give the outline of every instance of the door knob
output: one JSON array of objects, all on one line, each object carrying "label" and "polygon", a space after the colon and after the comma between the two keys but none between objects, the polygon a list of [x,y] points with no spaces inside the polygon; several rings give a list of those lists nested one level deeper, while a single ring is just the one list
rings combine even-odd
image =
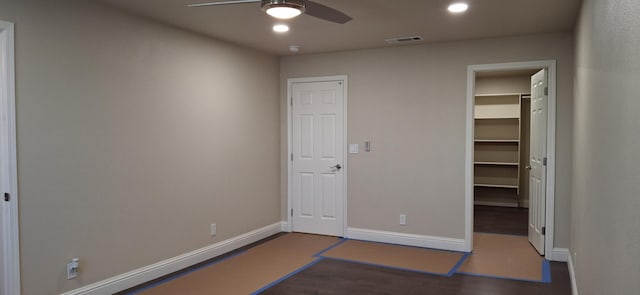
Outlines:
[{"label": "door knob", "polygon": [[339,170],[343,167],[339,164],[336,165],[329,168],[332,168],[338,170]]},{"label": "door knob", "polygon": [[528,165],[524,167],[526,168],[524,169],[530,170],[533,168],[529,165]]}]

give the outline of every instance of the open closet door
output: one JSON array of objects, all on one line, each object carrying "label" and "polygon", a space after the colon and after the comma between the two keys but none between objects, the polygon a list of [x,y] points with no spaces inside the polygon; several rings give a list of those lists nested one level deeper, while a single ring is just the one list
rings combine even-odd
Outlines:
[{"label": "open closet door", "polygon": [[530,242],[542,256],[545,254],[545,235],[546,201],[546,179],[547,145],[547,115],[548,91],[547,70],[543,69],[531,77],[531,112],[530,159],[527,169],[530,169],[529,178],[529,196],[530,200],[528,236]]}]

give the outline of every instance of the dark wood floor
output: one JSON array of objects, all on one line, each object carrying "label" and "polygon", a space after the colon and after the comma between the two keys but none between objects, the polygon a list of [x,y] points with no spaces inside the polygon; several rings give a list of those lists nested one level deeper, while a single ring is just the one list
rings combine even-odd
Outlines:
[{"label": "dark wood floor", "polygon": [[[324,295],[356,295],[360,294],[377,295],[387,294],[420,295],[436,294],[441,295],[532,295],[536,294],[555,295],[566,295],[571,294],[571,288],[567,264],[558,262],[550,262],[552,283],[540,283],[455,274],[451,277],[447,277],[393,269],[336,260],[325,259],[259,294],[267,295],[309,294]],[[526,236],[528,224],[528,209],[486,206],[474,206],[474,231],[479,232]]]},{"label": "dark wood floor", "polygon": [[[456,274],[450,277],[440,276],[329,259],[323,260],[275,285],[260,293],[267,295],[309,294],[324,295],[353,295],[364,294],[371,295],[394,294],[412,295],[416,294],[461,295],[531,295],[535,294],[556,295],[565,295],[571,294],[570,280],[566,263],[551,262],[552,283],[539,283]],[[515,235],[527,235],[528,209],[481,206],[475,206],[474,230],[478,232],[485,232]],[[281,235],[279,234],[233,252],[241,251]],[[126,294],[150,284],[148,283],[117,294]],[[199,265],[204,265],[232,254],[227,254]],[[189,269],[199,268],[195,266]]]},{"label": "dark wood floor", "polygon": [[551,262],[552,283],[538,283],[464,275],[455,275],[451,277],[446,277],[386,268],[335,260],[326,259],[259,294],[266,295],[310,294],[323,295],[353,295],[362,294],[373,295],[392,294],[415,295],[421,294],[456,295],[536,295],[540,294],[553,295],[567,295],[571,293],[568,271],[565,263]]},{"label": "dark wood floor", "polygon": [[474,208],[474,231],[478,232],[528,236],[528,208],[512,208],[506,207],[484,206],[475,205]]}]

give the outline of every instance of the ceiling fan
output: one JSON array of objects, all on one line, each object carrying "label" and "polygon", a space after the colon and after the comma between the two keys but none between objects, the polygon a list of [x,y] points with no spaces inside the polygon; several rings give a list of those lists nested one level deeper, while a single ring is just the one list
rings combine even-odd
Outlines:
[{"label": "ceiling fan", "polygon": [[310,0],[232,0],[228,1],[224,1],[203,3],[187,5],[190,7],[198,7],[220,5],[239,4],[261,2],[262,9],[268,14],[276,18],[283,19],[289,19],[297,16],[303,13],[325,20],[336,23],[343,24],[348,22],[353,19],[345,14],[337,10]]}]

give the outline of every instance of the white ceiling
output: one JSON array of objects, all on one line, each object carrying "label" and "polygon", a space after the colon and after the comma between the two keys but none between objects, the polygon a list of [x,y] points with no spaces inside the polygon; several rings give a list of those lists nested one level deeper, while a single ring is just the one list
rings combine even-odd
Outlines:
[{"label": "white ceiling", "polygon": [[319,3],[335,8],[353,17],[352,21],[342,25],[321,20],[304,14],[286,22],[291,28],[290,32],[282,34],[274,33],[270,28],[278,21],[263,13],[258,3],[192,8],[188,8],[186,4],[221,1],[213,0],[93,0],[128,12],[209,36],[278,55],[289,55],[288,45],[301,45],[300,54],[395,46],[386,44],[383,39],[420,35],[427,43],[542,33],[571,31],[576,21],[581,0],[464,0],[471,6],[465,14],[452,15],[446,9],[451,0],[314,0]]}]

